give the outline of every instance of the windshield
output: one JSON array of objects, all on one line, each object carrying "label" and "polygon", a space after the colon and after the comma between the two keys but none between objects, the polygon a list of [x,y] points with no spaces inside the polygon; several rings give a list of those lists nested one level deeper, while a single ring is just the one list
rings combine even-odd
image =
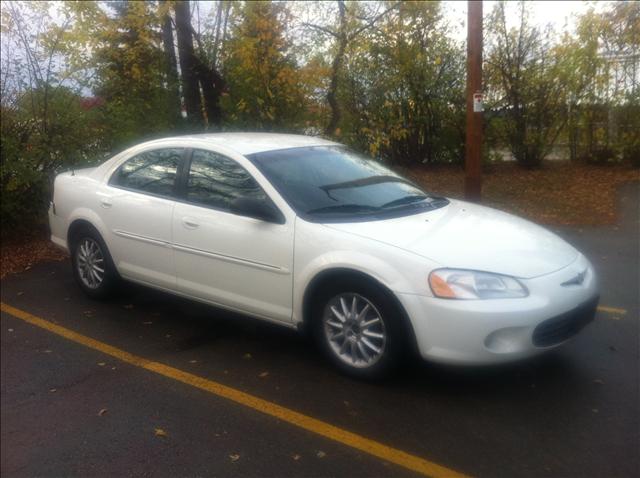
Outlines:
[{"label": "windshield", "polygon": [[264,152],[250,155],[249,159],[257,166],[295,210],[299,214],[319,221],[335,219],[372,218],[386,218],[391,216],[416,213],[442,206],[448,203],[447,199],[433,197],[409,181],[384,166],[378,161],[364,157],[341,146],[317,146]]}]

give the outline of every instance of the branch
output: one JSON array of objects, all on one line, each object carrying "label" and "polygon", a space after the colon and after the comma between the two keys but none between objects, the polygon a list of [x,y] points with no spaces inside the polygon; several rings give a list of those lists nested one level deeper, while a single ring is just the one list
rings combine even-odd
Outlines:
[{"label": "branch", "polygon": [[336,38],[338,38],[338,33],[325,27],[305,22],[306,23],[302,23],[302,26],[304,26],[312,28],[320,31],[332,36]]},{"label": "branch", "polygon": [[390,7],[376,16],[365,25],[356,30],[348,37],[348,41],[351,41],[361,33],[367,29],[373,27],[375,23],[383,17],[388,13],[396,8],[401,5],[400,0]]}]

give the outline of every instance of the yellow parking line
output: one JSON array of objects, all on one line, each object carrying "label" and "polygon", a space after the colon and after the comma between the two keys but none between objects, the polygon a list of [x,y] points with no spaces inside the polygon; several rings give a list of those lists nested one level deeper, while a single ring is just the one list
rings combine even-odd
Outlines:
[{"label": "yellow parking line", "polygon": [[624,315],[628,312],[627,311],[626,309],[618,308],[603,306],[598,306],[597,309],[600,312],[610,313],[615,314]]},{"label": "yellow parking line", "polygon": [[463,478],[465,475],[425,459],[381,443],[271,402],[219,383],[127,352],[48,321],[1,302],[0,309],[14,317],[80,344],[111,356],[130,364],[156,373],[227,399],[321,436],[421,474],[435,478],[446,477],[456,477]]}]

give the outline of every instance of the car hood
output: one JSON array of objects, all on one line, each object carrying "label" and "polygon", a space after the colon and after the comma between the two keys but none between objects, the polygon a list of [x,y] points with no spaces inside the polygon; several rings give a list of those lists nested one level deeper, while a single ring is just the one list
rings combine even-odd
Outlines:
[{"label": "car hood", "polygon": [[352,223],[329,223],[327,227],[365,237],[409,251],[439,263],[444,267],[468,269],[498,273],[521,278],[530,278],[550,273],[568,265],[578,258],[578,251],[553,233],[535,224],[510,214],[486,207],[451,199],[447,206],[424,213],[386,220]]}]

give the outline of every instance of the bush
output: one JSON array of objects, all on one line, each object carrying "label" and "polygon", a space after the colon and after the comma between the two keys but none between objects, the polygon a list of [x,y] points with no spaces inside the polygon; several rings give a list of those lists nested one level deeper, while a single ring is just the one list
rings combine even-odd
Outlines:
[{"label": "bush", "polygon": [[19,100],[12,104],[2,106],[2,121],[0,137],[0,145],[2,152],[0,172],[1,194],[1,213],[0,226],[4,234],[26,229],[44,220],[50,194],[50,182],[56,173],[74,166],[86,164],[99,153],[101,132],[95,110],[83,107],[80,96],[65,88],[51,88],[45,96],[43,89],[26,91]]},{"label": "bush", "polygon": [[616,151],[613,147],[604,145],[598,145],[591,150],[584,158],[587,163],[598,165],[604,165],[611,162],[615,161],[617,157]]},{"label": "bush", "polygon": [[629,162],[632,166],[636,168],[640,168],[640,141],[638,142],[632,143],[626,146],[623,150],[623,160]]}]

